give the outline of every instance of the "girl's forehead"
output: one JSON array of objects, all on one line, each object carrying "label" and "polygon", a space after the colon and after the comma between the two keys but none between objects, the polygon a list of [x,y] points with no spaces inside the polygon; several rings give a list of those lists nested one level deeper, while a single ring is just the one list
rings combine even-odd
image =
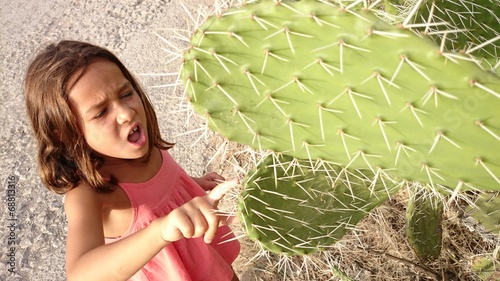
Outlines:
[{"label": "girl's forehead", "polygon": [[107,60],[100,59],[93,62],[83,69],[74,73],[70,80],[73,85],[69,91],[69,100],[76,103],[76,104],[85,106],[85,104],[95,102],[96,99],[99,100],[105,99],[107,95],[114,94],[119,91],[125,86],[131,85],[130,83],[116,64]]},{"label": "girl's forehead", "polygon": [[70,91],[70,95],[79,90],[79,88],[93,88],[93,90],[100,90],[104,91],[109,90],[113,90],[113,88],[118,87],[129,80],[123,75],[121,70],[115,63],[105,60],[96,60],[83,69],[79,71],[74,73],[72,78],[73,82],[73,86]]},{"label": "girl's forehead", "polygon": [[100,58],[96,58],[89,63],[75,70],[70,76],[66,84],[69,93],[85,76],[86,80],[87,78],[101,75],[105,73],[110,74],[114,74],[118,76],[122,76],[124,79],[124,76],[121,70],[114,62],[104,59]]},{"label": "girl's forehead", "polygon": [[82,78],[86,76],[94,79],[98,78],[102,78],[111,79],[109,78],[118,79],[126,79],[123,74],[120,68],[113,62],[107,60],[101,59],[96,59],[89,64],[83,71],[81,76]]}]

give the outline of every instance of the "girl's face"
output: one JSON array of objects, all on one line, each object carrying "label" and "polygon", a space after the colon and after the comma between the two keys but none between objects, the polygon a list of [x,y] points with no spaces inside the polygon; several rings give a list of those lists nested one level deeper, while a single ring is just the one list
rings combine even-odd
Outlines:
[{"label": "girl's face", "polygon": [[[91,63],[69,93],[70,106],[76,117],[80,128],[88,145],[96,152],[104,157],[127,159],[136,159],[144,156],[148,153],[147,125],[145,111],[141,100],[139,96],[117,65],[112,62],[100,59]],[[76,78],[80,73],[74,73],[72,79]]]}]

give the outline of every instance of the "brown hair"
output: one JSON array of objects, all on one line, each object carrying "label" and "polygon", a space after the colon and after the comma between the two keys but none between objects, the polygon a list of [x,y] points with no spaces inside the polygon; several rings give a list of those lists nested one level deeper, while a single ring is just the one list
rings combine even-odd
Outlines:
[{"label": "brown hair", "polygon": [[72,85],[68,85],[69,80],[76,71],[83,70],[96,59],[104,59],[115,63],[121,70],[125,77],[139,95],[145,110],[148,127],[149,151],[155,146],[161,149],[170,149],[174,144],[164,141],[161,137],[156,115],[150,102],[137,81],[116,56],[106,49],[87,43],[75,41],[62,41],[56,44],[49,45],[37,55],[28,68],[25,80],[25,90],[27,110],[38,145],[38,157],[39,171],[42,181],[50,190],[63,195],[83,181],[100,192],[110,192],[116,188],[117,182],[114,177],[106,181],[98,171],[102,164],[102,159],[95,154],[86,142],[82,133],[77,125],[77,121],[69,106],[68,97]]}]

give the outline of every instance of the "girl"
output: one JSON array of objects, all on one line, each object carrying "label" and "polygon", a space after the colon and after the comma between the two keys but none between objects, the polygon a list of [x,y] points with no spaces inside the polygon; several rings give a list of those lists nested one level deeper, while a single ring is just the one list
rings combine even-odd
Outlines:
[{"label": "girl", "polygon": [[234,217],[225,218],[216,214],[217,203],[227,191],[237,185],[237,180],[220,183],[223,178],[214,173],[198,178],[190,178],[166,151],[174,145],[161,138],[155,113],[148,99],[137,82],[121,62],[108,50],[86,43],[71,41],[63,41],[49,46],[36,56],[28,69],[25,81],[25,89],[27,108],[38,144],[38,158],[42,182],[52,191],[65,195],[65,208],[68,224],[66,271],[68,280],[213,280],[217,281],[238,280],[231,267],[240,250],[239,245],[228,227],[222,225],[234,222]]}]

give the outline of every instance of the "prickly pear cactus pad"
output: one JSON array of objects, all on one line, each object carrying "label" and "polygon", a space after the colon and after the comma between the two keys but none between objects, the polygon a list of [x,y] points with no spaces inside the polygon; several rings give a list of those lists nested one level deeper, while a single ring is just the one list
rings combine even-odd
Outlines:
[{"label": "prickly pear cactus pad", "polygon": [[384,202],[391,195],[399,190],[400,185],[396,185],[386,178],[375,183],[364,172],[371,173],[371,171],[354,171],[344,170],[326,163],[311,166],[310,161],[300,161],[288,156],[281,157],[271,154],[246,178],[243,184],[245,188],[239,200],[238,214],[245,230],[249,237],[257,241],[269,251],[291,255],[306,254],[325,249],[343,237],[346,232],[350,230],[371,210]]},{"label": "prickly pear cactus pad", "polygon": [[257,149],[267,149],[288,154],[300,159],[321,159],[334,162],[344,167],[369,169],[376,174],[390,174],[398,179],[423,182],[435,187],[445,186],[452,189],[472,188],[500,191],[500,79],[489,72],[484,71],[465,55],[444,52],[430,39],[405,29],[387,24],[366,10],[352,11],[325,1],[298,1],[265,1],[231,9],[220,15],[208,18],[192,37],[191,46],[185,53],[182,74],[188,96],[195,109],[208,120],[209,126],[234,141],[252,146]]},{"label": "prickly pear cactus pad", "polygon": [[479,280],[484,280],[488,281],[495,280],[500,280],[500,271],[497,270],[500,265],[500,257],[496,258],[493,256],[476,256],[471,262],[472,265],[471,268],[478,276]]},{"label": "prickly pear cactus pad", "polygon": [[411,194],[409,200],[406,212],[407,222],[406,230],[408,241],[415,253],[421,260],[428,261],[434,260],[440,255],[442,246],[442,230],[443,204],[442,198],[432,192],[425,189],[425,187],[417,186],[412,186],[409,190]]},{"label": "prickly pear cactus pad", "polygon": [[500,193],[482,193],[479,194],[474,206],[468,206],[467,211],[470,215],[484,226],[486,230],[500,237]]},{"label": "prickly pear cactus pad", "polygon": [[446,49],[470,54],[478,58],[482,58],[482,62],[485,69],[490,69],[494,70],[495,65],[498,67],[500,47],[499,43],[500,35],[500,30],[499,26],[500,22],[500,0],[477,0],[473,1],[459,0],[425,0],[414,17],[414,24],[419,24],[419,30],[429,35],[435,39],[438,44],[443,44]]}]

